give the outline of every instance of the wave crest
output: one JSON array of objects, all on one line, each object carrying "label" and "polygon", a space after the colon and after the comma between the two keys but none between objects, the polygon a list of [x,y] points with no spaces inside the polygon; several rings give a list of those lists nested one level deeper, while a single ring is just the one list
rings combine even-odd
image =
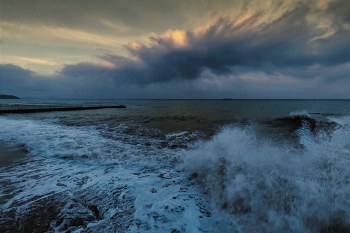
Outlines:
[{"label": "wave crest", "polygon": [[341,229],[350,230],[350,214],[348,210],[350,205],[350,186],[349,182],[350,174],[350,134],[348,130],[340,127],[334,130],[329,137],[320,132],[317,136],[317,140],[310,140],[307,147],[297,149],[291,145],[276,146],[267,139],[258,139],[252,128],[241,129],[233,127],[228,127],[223,130],[210,141],[199,143],[196,149],[186,152],[183,169],[196,175],[198,181],[202,183],[204,191],[208,193],[213,203],[222,210],[231,213],[232,218],[239,222],[245,232],[316,232]]}]

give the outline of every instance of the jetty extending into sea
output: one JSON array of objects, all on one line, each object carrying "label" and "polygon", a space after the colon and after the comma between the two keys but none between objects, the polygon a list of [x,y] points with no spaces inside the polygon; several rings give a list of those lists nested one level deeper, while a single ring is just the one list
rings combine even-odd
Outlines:
[{"label": "jetty extending into sea", "polygon": [[17,109],[8,109],[0,110],[0,114],[6,114],[25,113],[35,113],[44,112],[63,111],[69,111],[88,110],[102,109],[109,108],[125,108],[127,107],[123,105],[119,105],[117,106],[95,106],[81,107],[83,106],[75,107],[52,107],[48,106],[48,107],[41,106],[37,108],[29,108],[31,109],[26,108],[22,108],[18,107]]}]

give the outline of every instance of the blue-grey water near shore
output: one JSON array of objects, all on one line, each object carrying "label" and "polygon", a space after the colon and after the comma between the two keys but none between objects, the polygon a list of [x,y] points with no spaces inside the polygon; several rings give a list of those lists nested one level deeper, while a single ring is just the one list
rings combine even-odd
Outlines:
[{"label": "blue-grey water near shore", "polygon": [[104,109],[80,111],[0,115],[0,222],[0,232],[47,232],[215,232],[350,232],[350,226],[350,143],[350,100],[29,100],[0,100],[0,109],[89,106],[125,105],[127,109]]}]

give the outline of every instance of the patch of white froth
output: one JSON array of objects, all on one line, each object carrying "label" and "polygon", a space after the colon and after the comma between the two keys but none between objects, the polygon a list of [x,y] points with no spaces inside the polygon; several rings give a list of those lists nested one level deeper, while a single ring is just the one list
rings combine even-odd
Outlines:
[{"label": "patch of white froth", "polygon": [[[0,206],[3,211],[16,210],[16,214],[20,220],[21,216],[32,213],[28,211],[36,208],[40,210],[42,203],[50,205],[53,198],[57,206],[59,213],[56,218],[51,224],[50,230],[60,232],[68,231],[77,232],[118,232],[231,232],[235,226],[228,224],[218,217],[211,209],[209,204],[194,182],[187,179],[186,175],[171,168],[151,169],[123,167],[119,165],[103,165],[99,166],[60,161],[54,161],[43,158],[33,160],[9,170],[0,170],[2,181],[7,181],[7,196],[2,188],[1,200],[8,200]],[[98,217],[91,207],[95,205],[99,212]],[[85,224],[76,225],[80,221]]]},{"label": "patch of white froth", "polygon": [[310,126],[306,121],[302,121],[302,125],[301,126],[296,132],[297,133],[299,137],[299,141],[301,145],[308,147],[312,147],[315,140],[315,137],[312,131]]},{"label": "patch of white froth", "polygon": [[173,133],[167,134],[165,135],[167,139],[171,140],[180,141],[192,141],[197,138],[199,137],[197,136],[201,134],[197,131],[191,132],[185,131],[181,131],[183,132]]},{"label": "patch of white froth", "polygon": [[337,123],[338,124],[342,126],[347,127],[349,128],[350,124],[350,116],[344,116],[340,117],[326,117],[330,120]]},{"label": "patch of white froth", "polygon": [[[0,121],[0,139],[6,141],[12,141],[25,144],[34,154],[40,154],[46,157],[53,157],[69,159],[79,159],[87,163],[108,163],[137,163],[142,159],[144,164],[148,164],[153,165],[158,163],[163,160],[171,159],[171,153],[161,153],[153,147],[149,147],[147,152],[141,144],[136,145],[132,145],[119,140],[103,137],[101,133],[92,126],[87,127],[67,126],[56,124],[50,120],[42,121],[38,121],[27,119],[23,117],[11,118],[2,117]],[[120,132],[119,138],[122,139],[122,132]]]},{"label": "patch of white froth", "polygon": [[166,135],[167,138],[176,137],[183,136],[189,133],[186,131],[182,131],[184,132],[172,133]]},{"label": "patch of white froth", "polygon": [[286,145],[278,147],[270,143],[268,139],[258,139],[255,135],[254,130],[250,128],[242,129],[231,127],[226,127],[210,141],[197,144],[196,149],[187,151],[182,156],[186,159],[182,168],[191,173],[196,173],[205,190],[209,195],[211,201],[219,209],[231,215],[233,221],[240,222],[243,232],[319,232],[323,230],[342,229],[349,229],[350,220],[350,133],[348,128],[339,128],[326,136],[319,132],[318,140],[308,141],[306,149],[295,149],[291,146]]},{"label": "patch of white froth", "polygon": [[305,116],[310,117],[310,115],[307,111],[303,110],[299,110],[301,111],[294,111],[289,114],[289,115],[293,117],[294,116]]},{"label": "patch of white froth", "polygon": [[[102,137],[99,131],[92,127],[73,127],[59,125],[49,121],[39,121],[29,120],[23,117],[0,117],[0,139],[25,144],[31,151],[32,158],[22,163],[0,169],[0,215],[15,211],[17,223],[25,222],[27,217],[52,205],[57,209],[58,213],[54,220],[51,219],[50,230],[57,232],[165,232],[230,232],[236,227],[224,221],[213,211],[203,195],[193,181],[189,180],[186,174],[178,171],[167,163],[173,155],[167,155],[169,149],[155,150],[154,157],[143,146],[125,144],[121,141]],[[0,218],[3,224],[12,224],[5,221],[5,216]]]}]

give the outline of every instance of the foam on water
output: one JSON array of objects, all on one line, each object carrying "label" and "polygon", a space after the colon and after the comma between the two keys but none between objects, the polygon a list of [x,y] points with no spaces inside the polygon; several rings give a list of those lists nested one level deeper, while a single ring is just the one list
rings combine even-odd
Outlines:
[{"label": "foam on water", "polygon": [[[133,145],[123,143],[123,141],[103,137],[101,132],[95,129],[97,127],[89,126],[80,127],[74,126],[63,126],[55,123],[54,120],[48,120],[36,121],[19,117],[15,119],[2,118],[0,122],[0,128],[1,140],[8,141],[13,141],[26,144],[33,154],[41,154],[46,157],[53,157],[69,159],[82,160],[86,163],[94,163],[98,161],[100,163],[127,163],[136,162],[143,158],[147,157],[144,162],[151,162],[155,159],[157,160],[167,159],[167,156],[152,156],[152,150],[147,151],[147,155],[140,145],[132,146]],[[120,134],[123,132],[119,128]]]},{"label": "foam on water", "polygon": [[336,123],[345,127],[349,127],[350,123],[350,116],[344,116],[342,117],[328,117],[328,119],[330,119],[332,121],[336,122]]},{"label": "foam on water", "polygon": [[[203,188],[217,208],[230,215],[232,220],[238,222],[244,232],[342,232],[350,230],[350,133],[348,123],[337,127],[331,133],[320,130],[314,135],[305,123],[298,131],[303,148],[293,146],[286,143],[278,146],[270,141],[267,137],[265,139],[257,138],[253,126],[242,129],[235,127],[226,127],[210,141],[198,143],[194,149],[182,152],[185,159],[182,168],[197,176],[197,181],[201,183]],[[347,117],[342,117],[337,122],[344,122]]]},{"label": "foam on water", "polygon": [[189,179],[185,173],[180,172],[174,168],[172,161],[176,154],[167,148],[159,148],[138,144],[134,145],[125,143],[121,140],[123,131],[118,132],[118,128],[114,129],[114,134],[118,134],[115,138],[103,137],[103,133],[94,127],[87,126],[83,127],[57,125],[54,120],[31,120],[24,117],[10,117],[0,116],[0,140],[23,144],[29,149],[30,153],[25,161],[0,169],[0,219],[1,230],[5,232],[22,231],[31,231],[35,229],[47,229],[58,232],[126,232],[230,232],[236,227],[231,224],[227,223],[215,214],[193,180]]},{"label": "foam on water", "polygon": [[310,116],[309,112],[308,112],[304,110],[302,111],[294,111],[289,114],[289,115],[293,117],[296,116],[305,116],[310,117]]},{"label": "foam on water", "polygon": [[[349,117],[327,117],[329,121],[338,123],[330,131],[323,129],[318,117],[314,120],[312,113],[291,113],[291,117],[301,117],[301,125],[295,132],[298,136],[302,147],[296,146],[289,141],[277,143],[268,137],[257,136],[256,126],[241,127],[226,126],[210,140],[190,144],[187,149],[160,147],[161,140],[190,141],[195,133],[183,132],[164,135],[164,139],[139,136],[146,129],[136,128],[136,133],[125,134],[126,125],[122,125],[111,128],[100,126],[63,126],[52,120],[32,120],[22,116],[0,116],[0,141],[24,144],[30,151],[28,158],[22,163],[0,169],[0,226],[7,226],[10,233],[12,223],[20,222],[20,230],[26,229],[32,216],[40,220],[45,215],[50,220],[45,226],[54,231],[62,232],[113,231],[148,232],[249,232],[343,232],[350,229],[350,140]],[[310,126],[310,119],[321,128],[316,130]]]}]

